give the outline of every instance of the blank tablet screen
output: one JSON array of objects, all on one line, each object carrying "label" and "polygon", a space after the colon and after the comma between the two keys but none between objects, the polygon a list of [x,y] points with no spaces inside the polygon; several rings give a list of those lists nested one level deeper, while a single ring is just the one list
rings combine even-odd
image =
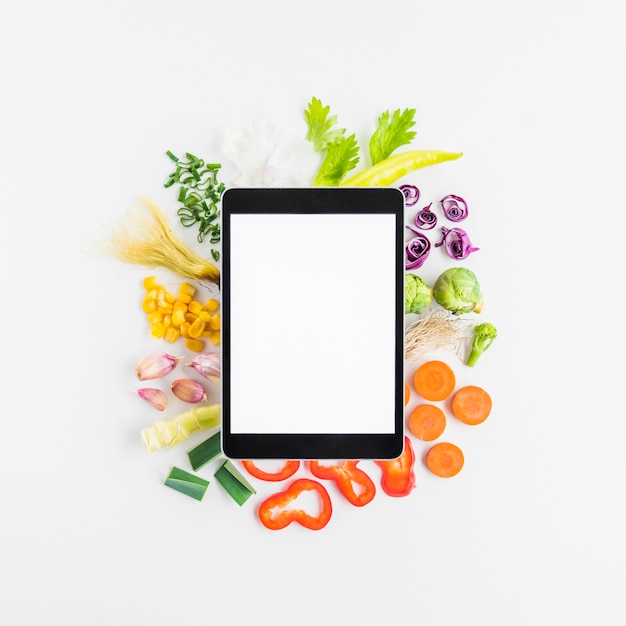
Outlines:
[{"label": "blank tablet screen", "polygon": [[222,285],[223,327],[223,448],[226,455],[236,458],[392,458],[402,453],[403,435],[403,196],[396,189],[231,189],[224,193],[222,213],[223,269]]}]

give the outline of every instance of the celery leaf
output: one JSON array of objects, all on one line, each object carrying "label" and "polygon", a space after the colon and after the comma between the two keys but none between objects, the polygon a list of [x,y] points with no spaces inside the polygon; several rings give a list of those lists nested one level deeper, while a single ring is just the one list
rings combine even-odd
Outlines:
[{"label": "celery leaf", "polygon": [[340,184],[347,172],[354,168],[359,161],[359,147],[354,134],[341,138],[328,145],[325,157],[323,161],[313,184],[316,186],[335,186]]},{"label": "celery leaf", "polygon": [[410,143],[417,133],[410,130],[415,124],[414,117],[416,109],[406,109],[403,111],[397,108],[391,115],[389,110],[384,112],[379,118],[379,122],[378,127],[371,137],[370,144],[370,155],[372,166],[387,158],[398,148],[403,145]]},{"label": "celery leaf", "polygon": [[335,115],[329,116],[330,110],[329,106],[323,106],[321,100],[313,97],[304,113],[307,126],[307,130],[306,139],[312,142],[315,150],[319,152],[324,151],[327,147],[343,137],[346,129],[333,129],[337,122],[337,118]]}]

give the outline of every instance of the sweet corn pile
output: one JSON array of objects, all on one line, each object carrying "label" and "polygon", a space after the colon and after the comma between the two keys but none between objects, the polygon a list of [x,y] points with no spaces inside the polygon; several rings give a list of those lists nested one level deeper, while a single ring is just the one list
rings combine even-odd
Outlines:
[{"label": "sweet corn pile", "polygon": [[204,305],[193,297],[196,295],[196,287],[186,282],[180,283],[178,295],[172,294],[161,284],[155,276],[147,276],[143,282],[145,293],[142,303],[142,307],[147,316],[152,336],[173,343],[181,337],[185,339],[186,348],[195,352],[202,352],[205,348],[205,339],[215,346],[220,344],[220,330],[221,324],[218,301],[211,297]]}]

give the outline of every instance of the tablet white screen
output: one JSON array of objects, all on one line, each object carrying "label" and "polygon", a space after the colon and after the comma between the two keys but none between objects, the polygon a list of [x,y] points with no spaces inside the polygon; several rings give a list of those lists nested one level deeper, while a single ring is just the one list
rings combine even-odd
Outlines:
[{"label": "tablet white screen", "polygon": [[394,433],[396,318],[395,216],[391,214],[293,213],[271,213],[266,210],[261,213],[235,213],[230,218],[231,265],[230,270],[230,363],[231,433],[356,433]]}]

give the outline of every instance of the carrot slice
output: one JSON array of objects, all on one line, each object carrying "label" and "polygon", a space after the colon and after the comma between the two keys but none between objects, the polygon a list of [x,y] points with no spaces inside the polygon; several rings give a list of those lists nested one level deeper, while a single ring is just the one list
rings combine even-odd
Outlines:
[{"label": "carrot slice", "polygon": [[450,396],[454,389],[456,381],[453,369],[443,361],[435,360],[424,362],[417,370],[414,375],[414,386],[419,395],[425,399],[431,401],[439,401],[444,400]]},{"label": "carrot slice", "polygon": [[437,476],[444,478],[452,477],[459,473],[464,464],[464,455],[459,447],[449,442],[441,442],[433,445],[427,453],[426,462],[427,466],[431,472]]},{"label": "carrot slice", "polygon": [[421,440],[426,441],[432,441],[438,438],[444,432],[446,425],[446,418],[444,413],[439,407],[432,404],[419,404],[413,411],[409,417],[408,426],[411,433]]},{"label": "carrot slice", "polygon": [[472,385],[468,385],[457,390],[452,400],[452,412],[455,417],[465,424],[472,425],[476,425],[485,421],[491,412],[492,404],[492,400],[489,394],[483,388]]},{"label": "carrot slice", "polygon": [[410,400],[410,394],[411,396],[410,389],[408,383],[405,382],[404,389],[404,405],[407,406]]}]

